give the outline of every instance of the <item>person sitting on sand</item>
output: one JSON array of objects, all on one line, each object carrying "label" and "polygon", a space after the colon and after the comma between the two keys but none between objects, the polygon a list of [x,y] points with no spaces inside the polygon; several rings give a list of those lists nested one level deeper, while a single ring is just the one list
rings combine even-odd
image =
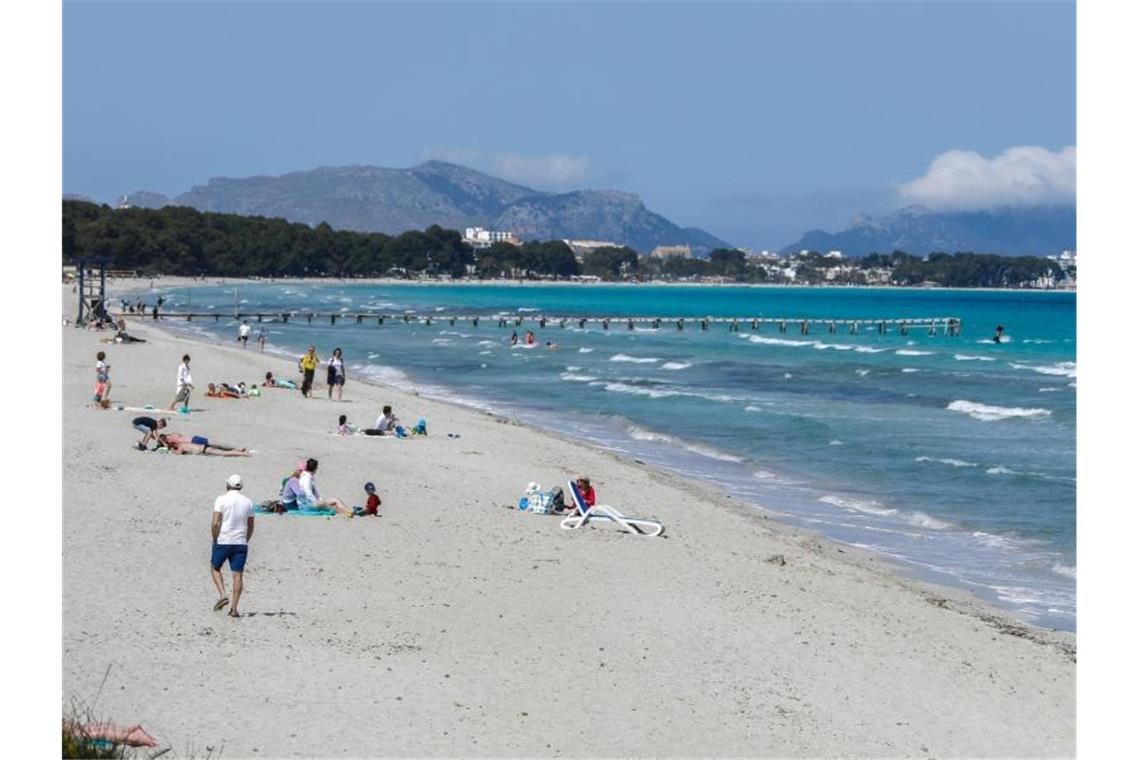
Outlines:
[{"label": "person sitting on sand", "polygon": [[279,379],[275,378],[272,372],[267,372],[265,376],[265,380],[262,384],[263,387],[272,387],[288,389],[296,389],[297,387],[296,383],[287,379]]},{"label": "person sitting on sand", "polygon": [[188,455],[195,454],[219,456],[250,456],[251,452],[244,448],[236,448],[214,444],[203,438],[196,436],[190,440],[179,434],[173,433],[157,434],[158,443],[174,454]]},{"label": "person sitting on sand", "polygon": [[283,479],[281,485],[281,492],[279,497],[285,511],[294,511],[298,509],[298,500],[302,494],[299,483],[299,479],[305,468],[306,462],[303,460],[298,462],[292,473]]},{"label": "person sitting on sand", "polygon": [[166,427],[167,423],[166,418],[160,418],[156,420],[148,416],[142,416],[135,418],[132,422],[132,426],[140,432],[144,433],[143,437],[136,445],[139,450],[145,451],[148,445],[151,441],[155,441],[157,446],[157,431]]},{"label": "person sitting on sand", "polygon": [[359,516],[378,516],[378,510],[381,504],[381,500],[376,491],[376,486],[371,482],[364,484],[364,489],[367,495],[366,502],[363,507],[353,507],[353,513]]},{"label": "person sitting on sand", "polygon": [[346,436],[354,435],[356,431],[356,428],[348,423],[346,415],[340,415],[338,419],[337,435]]},{"label": "person sitting on sand", "polygon": [[382,414],[377,418],[373,430],[377,431],[373,435],[390,435],[394,433],[395,428],[399,422],[390,405],[385,405],[382,410]]},{"label": "person sitting on sand", "polygon": [[321,498],[316,487],[315,476],[319,462],[313,458],[309,458],[306,462],[305,469],[299,477],[299,485],[301,493],[297,501],[300,510],[314,510],[331,508],[349,518],[353,517],[353,511],[337,498]]}]

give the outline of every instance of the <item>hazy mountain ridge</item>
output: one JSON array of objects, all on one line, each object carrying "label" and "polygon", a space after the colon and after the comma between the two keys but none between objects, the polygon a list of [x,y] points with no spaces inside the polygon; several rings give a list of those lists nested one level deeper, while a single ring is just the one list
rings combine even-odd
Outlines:
[{"label": "hazy mountain ridge", "polygon": [[846,229],[833,233],[817,229],[807,232],[797,241],[781,249],[781,253],[791,253],[803,250],[825,251],[838,250],[849,256],[862,256],[873,252],[888,253],[898,249],[918,256],[929,253],[966,251],[1012,255],[1046,255],[1076,249],[1076,210],[1070,206],[1041,206],[1021,208],[1001,208],[984,211],[936,212],[921,206],[911,206],[882,217],[876,218],[860,215]]},{"label": "hazy mountain ridge", "polygon": [[325,222],[338,229],[394,234],[435,224],[454,229],[475,226],[511,231],[523,239],[585,238],[611,240],[646,253],[658,245],[690,244],[697,253],[729,245],[704,230],[680,227],[645,208],[638,195],[610,190],[585,190],[562,193],[541,192],[458,165],[434,160],[408,169],[362,166],[324,167],[281,175],[238,178],[213,178],[168,201],[159,193],[139,192],[123,197],[132,205],[155,207],[152,203],[189,206],[199,210],[281,218],[313,225]]}]

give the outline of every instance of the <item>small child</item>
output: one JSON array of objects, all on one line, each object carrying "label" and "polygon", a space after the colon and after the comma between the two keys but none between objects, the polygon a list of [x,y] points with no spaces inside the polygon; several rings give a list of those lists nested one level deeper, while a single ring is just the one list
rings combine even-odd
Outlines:
[{"label": "small child", "polygon": [[353,514],[361,516],[367,515],[378,516],[378,510],[381,504],[381,500],[376,491],[375,485],[370,481],[364,485],[365,492],[368,494],[365,507],[354,507]]},{"label": "small child", "polygon": [[342,414],[338,419],[338,423],[337,434],[343,436],[353,435],[355,433],[355,429],[347,421],[347,416]]}]

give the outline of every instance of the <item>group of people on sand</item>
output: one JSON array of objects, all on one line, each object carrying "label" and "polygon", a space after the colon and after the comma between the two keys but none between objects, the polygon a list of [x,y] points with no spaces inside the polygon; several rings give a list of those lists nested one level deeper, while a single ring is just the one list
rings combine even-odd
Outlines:
[{"label": "group of people on sand", "polygon": [[[244,482],[239,473],[227,477],[225,492],[215,500],[211,520],[212,542],[210,564],[211,578],[218,595],[213,610],[219,611],[229,607],[228,616],[236,618],[241,617],[238,607],[243,590],[243,577],[255,524],[255,509],[251,500],[242,493]],[[339,514],[349,518],[360,516],[378,516],[381,499],[373,482],[364,483],[366,499],[364,506],[350,508],[337,498],[321,498],[314,478],[319,466],[318,460],[310,458],[297,463],[292,473],[282,481],[280,500],[283,511],[301,514]],[[227,594],[222,568],[228,563],[232,575],[232,598]]]},{"label": "group of people on sand", "polygon": [[404,428],[395,414],[391,405],[384,405],[380,414],[371,428],[360,429],[348,422],[347,415],[339,415],[336,434],[346,436],[360,434],[371,436],[392,436],[400,438],[405,438],[416,435],[427,435],[426,419],[420,418],[415,425],[409,429]]},{"label": "group of people on sand", "polygon": [[[192,454],[219,456],[250,456],[251,452],[247,448],[234,446],[213,441],[204,436],[197,435],[188,437],[175,432],[164,432],[168,425],[167,419],[160,417],[141,416],[133,419],[131,425],[144,436],[135,445],[141,451],[151,450],[156,451],[166,450],[170,453],[185,455]],[[149,444],[153,444],[153,449],[148,449]]]}]

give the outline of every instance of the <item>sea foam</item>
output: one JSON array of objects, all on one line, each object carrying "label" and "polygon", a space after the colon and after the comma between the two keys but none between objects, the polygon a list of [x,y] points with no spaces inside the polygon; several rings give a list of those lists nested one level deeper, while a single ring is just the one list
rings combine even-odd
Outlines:
[{"label": "sea foam", "polygon": [[966,400],[956,400],[949,403],[946,408],[951,411],[965,413],[975,419],[983,421],[993,421],[1014,418],[1028,418],[1032,419],[1046,417],[1051,415],[1051,411],[1046,409],[992,406]]}]

